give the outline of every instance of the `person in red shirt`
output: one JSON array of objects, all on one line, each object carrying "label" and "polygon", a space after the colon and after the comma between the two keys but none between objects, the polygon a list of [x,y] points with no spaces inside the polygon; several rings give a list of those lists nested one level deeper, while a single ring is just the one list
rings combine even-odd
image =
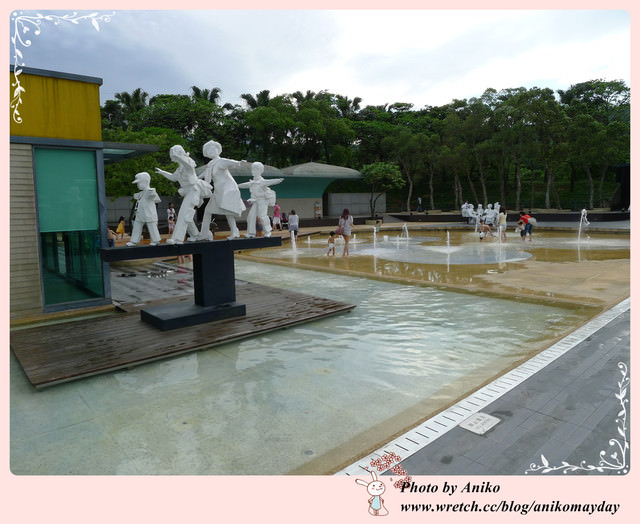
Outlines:
[{"label": "person in red shirt", "polygon": [[529,235],[529,241],[533,240],[532,239],[532,229],[533,225],[530,220],[532,217],[528,214],[521,210],[520,215],[520,221],[524,225],[520,232],[522,242],[525,241],[525,238],[528,232]]}]

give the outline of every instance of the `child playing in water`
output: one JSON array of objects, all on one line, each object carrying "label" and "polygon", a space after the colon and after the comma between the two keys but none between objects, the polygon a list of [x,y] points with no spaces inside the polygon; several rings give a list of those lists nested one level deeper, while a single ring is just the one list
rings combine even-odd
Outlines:
[{"label": "child playing in water", "polygon": [[486,224],[484,220],[482,220],[481,219],[479,228],[480,230],[480,240],[482,241],[484,237],[493,236],[492,228],[490,225]]},{"label": "child playing in water", "polygon": [[327,256],[335,256],[335,232],[331,230],[328,240],[328,247]]}]

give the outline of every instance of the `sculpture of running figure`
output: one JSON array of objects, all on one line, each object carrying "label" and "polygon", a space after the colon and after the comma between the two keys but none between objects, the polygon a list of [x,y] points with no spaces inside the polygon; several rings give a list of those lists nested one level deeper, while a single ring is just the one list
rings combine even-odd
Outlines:
[{"label": "sculpture of running figure", "polygon": [[268,187],[282,182],[284,178],[270,179],[265,179],[261,176],[264,170],[264,165],[260,162],[253,162],[251,168],[253,178],[246,182],[237,185],[240,188],[249,188],[251,196],[249,200],[253,205],[250,207],[247,218],[247,238],[252,238],[256,236],[256,219],[259,218],[262,225],[265,237],[270,237],[272,229],[270,220],[267,213],[269,205],[275,205],[276,199],[276,193]]},{"label": "sculpture of running figure", "polygon": [[213,240],[213,236],[210,230],[211,219],[214,214],[223,214],[228,222],[231,234],[228,238],[238,238],[240,234],[235,218],[239,218],[246,207],[242,200],[239,188],[229,171],[229,167],[241,164],[245,161],[239,161],[221,158],[222,146],[217,142],[211,140],[203,145],[203,156],[212,159],[200,175],[206,183],[213,183],[213,194],[205,208],[198,240]]},{"label": "sculpture of running figure", "polygon": [[211,185],[202,180],[198,179],[195,169],[196,165],[181,145],[175,145],[170,148],[169,154],[172,161],[178,163],[178,168],[173,174],[156,167],[157,172],[172,181],[176,181],[180,184],[179,193],[183,198],[177,218],[172,237],[166,240],[166,244],[182,244],[187,233],[189,234],[188,241],[196,241],[199,233],[195,220],[196,209],[202,205],[204,198],[212,194]]}]

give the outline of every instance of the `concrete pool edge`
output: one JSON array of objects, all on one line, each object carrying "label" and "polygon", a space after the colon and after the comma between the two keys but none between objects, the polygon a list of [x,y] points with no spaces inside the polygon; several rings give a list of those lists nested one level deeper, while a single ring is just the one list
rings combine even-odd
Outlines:
[{"label": "concrete pool edge", "polygon": [[[630,309],[630,298],[628,297],[581,326],[565,337],[461,400],[372,452],[340,470],[334,475],[359,475],[368,474],[371,463],[393,453],[404,460],[423,449],[485,407],[516,387],[563,355],[567,353],[618,317]],[[377,471],[382,474],[390,469],[392,464],[386,469]]]}]

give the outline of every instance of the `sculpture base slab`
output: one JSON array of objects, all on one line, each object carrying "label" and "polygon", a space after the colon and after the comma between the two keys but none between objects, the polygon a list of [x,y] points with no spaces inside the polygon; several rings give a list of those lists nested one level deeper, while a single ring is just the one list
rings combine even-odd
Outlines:
[{"label": "sculpture base slab", "polygon": [[233,302],[235,303],[217,304],[213,306],[201,306],[191,303],[167,304],[145,309],[140,311],[140,316],[142,320],[162,330],[170,330],[228,318],[237,317],[246,315],[246,305]]}]

